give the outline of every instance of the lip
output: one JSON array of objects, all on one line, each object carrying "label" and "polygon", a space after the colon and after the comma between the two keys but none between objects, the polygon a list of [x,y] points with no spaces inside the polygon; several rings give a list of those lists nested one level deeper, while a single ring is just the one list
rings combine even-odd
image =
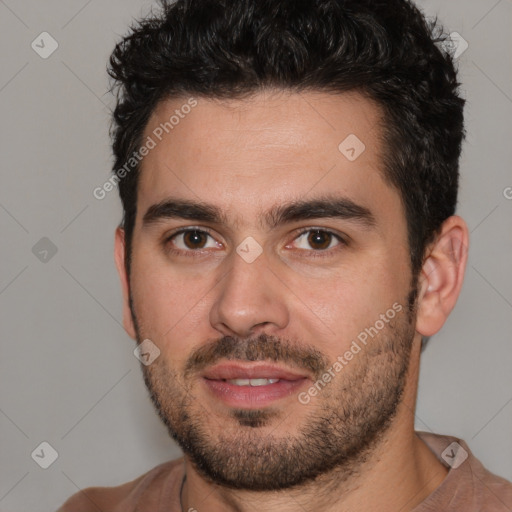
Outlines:
[{"label": "lip", "polygon": [[278,379],[292,381],[308,378],[308,376],[294,371],[271,364],[258,362],[252,363],[242,363],[231,362],[227,363],[223,363],[207,369],[203,374],[204,378],[212,380],[247,379],[265,378],[268,379]]},{"label": "lip", "polygon": [[[266,363],[251,363],[247,364],[233,363],[223,363],[208,369],[202,374],[202,379],[206,387],[211,394],[228,406],[246,409],[262,408],[277,401],[298,393],[300,389],[311,380],[308,376],[274,365]],[[233,379],[257,379],[255,378],[280,379],[276,383],[259,386],[239,386],[226,381]]]}]

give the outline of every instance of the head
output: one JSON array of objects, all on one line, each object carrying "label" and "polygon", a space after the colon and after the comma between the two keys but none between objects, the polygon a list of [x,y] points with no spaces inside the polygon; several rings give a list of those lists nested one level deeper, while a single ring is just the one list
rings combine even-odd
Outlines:
[{"label": "head", "polygon": [[[455,215],[459,158],[463,133],[463,107],[453,63],[439,48],[442,38],[409,1],[186,1],[164,4],[160,13],[139,23],[113,52],[109,70],[119,89],[113,127],[114,171],[124,170],[118,184],[125,216],[116,236],[116,260],[123,284],[126,330],[140,342],[149,338],[161,355],[144,369],[145,380],[158,411],[174,437],[203,475],[227,486],[259,490],[291,487],[338,467],[348,475],[363,461],[393,422],[407,386],[411,354],[421,338],[436,333],[453,307],[462,281],[468,230]],[[228,362],[274,364],[290,372],[278,385],[266,383],[270,395],[278,388],[278,397],[244,394],[228,403],[220,396],[225,390],[215,365]]]}]

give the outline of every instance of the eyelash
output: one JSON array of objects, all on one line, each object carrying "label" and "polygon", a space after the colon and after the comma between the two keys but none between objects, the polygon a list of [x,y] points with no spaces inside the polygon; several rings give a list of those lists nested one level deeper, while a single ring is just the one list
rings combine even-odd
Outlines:
[{"label": "eyelash", "polygon": [[213,238],[212,234],[207,230],[203,228],[190,227],[190,228],[179,229],[179,230],[166,237],[164,240],[164,245],[167,251],[178,256],[195,257],[199,255],[204,254],[205,250],[192,250],[184,251],[179,249],[175,249],[170,246],[172,239],[182,234],[189,232],[198,232],[209,236]]},{"label": "eyelash", "polygon": [[308,233],[315,231],[319,231],[326,234],[330,235],[337,240],[339,244],[332,248],[323,250],[312,250],[299,249],[299,251],[306,251],[311,254],[309,257],[319,258],[332,256],[333,252],[337,252],[348,245],[347,240],[340,235],[335,232],[325,228],[317,227],[309,227],[305,228],[302,228],[296,235],[293,240],[294,241],[301,237],[303,234]]},{"label": "eyelash", "polygon": [[[334,247],[334,248],[322,250],[312,250],[299,249],[299,251],[306,251],[310,253],[312,257],[324,257],[331,256],[333,251],[341,250],[341,248],[348,245],[348,242],[340,235],[328,229],[319,227],[310,227],[306,228],[302,228],[295,236],[293,242],[306,233],[317,231],[333,236],[340,244]],[[164,245],[167,251],[178,256],[195,257],[199,255],[204,254],[205,250],[195,250],[191,249],[186,251],[169,247],[169,243],[176,237],[187,232],[197,232],[208,235],[213,238],[213,236],[207,229],[203,228],[190,227],[178,230],[165,238],[164,241]]]}]

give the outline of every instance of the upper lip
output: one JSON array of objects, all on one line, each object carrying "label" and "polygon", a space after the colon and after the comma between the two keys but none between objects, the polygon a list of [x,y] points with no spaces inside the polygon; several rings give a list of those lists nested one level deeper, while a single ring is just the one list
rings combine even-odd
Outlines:
[{"label": "upper lip", "polygon": [[280,367],[272,364],[259,362],[249,363],[243,363],[230,362],[218,364],[212,367],[203,372],[202,376],[207,379],[216,380],[247,379],[255,379],[259,378],[266,379],[278,379],[291,381],[308,378],[308,376],[293,370]]}]

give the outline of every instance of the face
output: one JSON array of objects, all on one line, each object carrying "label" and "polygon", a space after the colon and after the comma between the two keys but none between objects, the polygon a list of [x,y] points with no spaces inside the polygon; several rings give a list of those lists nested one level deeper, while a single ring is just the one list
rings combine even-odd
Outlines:
[{"label": "face", "polygon": [[[150,137],[157,143],[142,160],[133,237],[130,283],[131,314],[126,322],[127,331],[140,341],[149,339],[161,352],[151,364],[143,367],[145,380],[161,417],[196,469],[206,478],[234,488],[265,490],[284,488],[303,483],[329,470],[353,471],[392,423],[402,395],[414,332],[414,316],[409,309],[412,282],[405,216],[398,192],[383,180],[380,112],[376,105],[356,94],[282,93],[259,93],[248,100],[218,101],[199,99],[193,108],[183,108],[188,99],[161,102],[147,125],[143,141]],[[179,110],[179,122],[163,131],[161,127]]]}]

